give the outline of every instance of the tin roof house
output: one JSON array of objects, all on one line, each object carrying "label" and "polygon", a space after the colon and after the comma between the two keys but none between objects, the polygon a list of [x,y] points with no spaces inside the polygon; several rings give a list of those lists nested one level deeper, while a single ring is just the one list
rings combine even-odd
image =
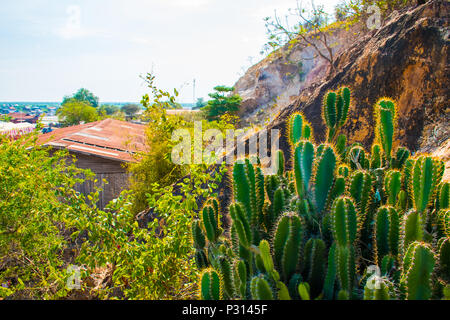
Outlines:
[{"label": "tin roof house", "polygon": [[[100,198],[97,206],[102,209],[112,200],[116,198],[123,190],[127,188],[129,175],[125,167],[126,164],[137,161],[135,154],[146,150],[145,137],[145,126],[112,119],[106,119],[100,121],[58,129],[40,136],[37,143],[44,146],[49,146],[54,149],[66,149],[72,155],[76,156],[76,166],[83,169],[91,169],[96,175],[99,185],[103,190],[100,194]],[[77,191],[87,195],[95,189],[92,181],[88,181],[77,187]],[[103,179],[107,180],[109,184],[103,184]]]}]

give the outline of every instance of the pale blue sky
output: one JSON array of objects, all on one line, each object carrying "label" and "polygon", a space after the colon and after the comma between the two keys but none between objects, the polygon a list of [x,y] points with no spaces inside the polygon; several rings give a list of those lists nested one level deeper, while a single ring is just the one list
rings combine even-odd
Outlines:
[{"label": "pale blue sky", "polygon": [[[0,7],[0,101],[61,101],[64,95],[71,94],[81,87],[87,88],[99,96],[101,101],[138,101],[147,90],[139,76],[153,69],[157,77],[157,85],[164,89],[180,88],[180,102],[192,102],[192,78],[196,79],[197,84],[196,97],[206,97],[216,84],[233,85],[245,68],[261,59],[259,52],[266,40],[263,18],[273,14],[274,9],[281,13],[295,6],[295,0],[105,0],[21,0],[7,1],[3,0]],[[316,0],[314,4],[324,4],[330,10],[339,0]]]}]

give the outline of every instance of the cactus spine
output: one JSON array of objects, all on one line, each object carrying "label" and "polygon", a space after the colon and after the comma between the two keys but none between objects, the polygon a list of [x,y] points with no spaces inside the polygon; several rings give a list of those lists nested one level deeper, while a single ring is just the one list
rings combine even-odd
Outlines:
[{"label": "cactus spine", "polygon": [[434,254],[429,245],[422,242],[414,242],[410,244],[404,257],[403,264],[403,271],[401,279],[401,283],[404,287],[407,300],[426,300],[430,298],[432,293],[431,282],[431,277],[435,264],[435,259]]},{"label": "cactus spine", "polygon": [[376,121],[376,139],[382,147],[384,156],[386,161],[391,161],[391,156],[392,148],[395,129],[396,113],[396,108],[394,102],[391,100],[385,98],[378,101],[375,107]]},{"label": "cactus spine", "polygon": [[352,200],[348,197],[340,197],[334,202],[331,213],[332,214],[333,236],[336,243],[337,273],[341,288],[350,295],[353,288],[353,283],[355,276],[356,263],[355,260],[355,249],[354,245],[357,234],[357,222],[356,211]]},{"label": "cactus spine", "polygon": [[413,198],[413,203],[416,210],[422,213],[432,201],[435,195],[436,188],[442,177],[443,171],[443,162],[430,157],[420,156],[415,162],[412,171],[412,175],[410,191]]},{"label": "cactus spine", "polygon": [[396,257],[398,253],[399,237],[399,218],[397,212],[393,207],[388,206],[384,206],[379,208],[376,214],[375,221],[375,235],[374,239],[375,257],[375,261],[378,265],[381,262],[384,256],[389,255]]},{"label": "cactus spine", "polygon": [[222,292],[221,281],[218,273],[213,269],[205,269],[200,276],[201,281],[200,290],[200,298],[203,300],[222,300]]},{"label": "cactus spine", "polygon": [[332,142],[337,132],[345,123],[347,119],[348,110],[350,105],[350,98],[351,94],[349,88],[344,87],[336,92],[332,91],[328,92],[324,101],[323,114],[323,118],[328,128],[328,142]]},{"label": "cactus spine", "polygon": [[279,220],[276,227],[273,241],[274,251],[274,258],[277,265],[281,271],[281,277],[284,281],[288,281],[297,268],[299,263],[300,253],[300,245],[302,240],[303,230],[301,219],[294,213],[285,213]]}]

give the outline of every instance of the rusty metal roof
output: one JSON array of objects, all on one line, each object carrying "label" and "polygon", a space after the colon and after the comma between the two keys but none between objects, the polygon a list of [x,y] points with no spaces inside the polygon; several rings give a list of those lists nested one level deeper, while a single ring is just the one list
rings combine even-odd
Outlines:
[{"label": "rusty metal roof", "polygon": [[135,162],[134,153],[146,151],[145,136],[145,125],[136,124],[112,119],[107,119],[99,121],[65,128],[56,129],[52,132],[40,135],[38,141],[38,145],[50,146],[61,149],[64,148],[71,152],[86,154],[123,162]]}]

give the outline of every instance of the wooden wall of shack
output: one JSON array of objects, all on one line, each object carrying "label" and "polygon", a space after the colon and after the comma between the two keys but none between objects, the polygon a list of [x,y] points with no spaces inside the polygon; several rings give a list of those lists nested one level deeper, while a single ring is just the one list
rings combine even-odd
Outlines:
[{"label": "wooden wall of shack", "polygon": [[[98,156],[80,153],[69,152],[71,153],[68,159],[69,164],[72,160],[73,155],[77,159],[75,163],[78,168],[85,169],[89,169],[96,175],[97,183],[89,180],[84,182],[85,183],[75,185],[74,189],[79,192],[87,196],[89,194],[94,191],[96,186],[100,187],[103,191],[100,192],[97,204],[98,208],[104,209],[109,202],[119,196],[122,191],[128,188],[129,174],[126,169],[127,163]],[[107,184],[103,183],[104,178],[108,182]]]}]

